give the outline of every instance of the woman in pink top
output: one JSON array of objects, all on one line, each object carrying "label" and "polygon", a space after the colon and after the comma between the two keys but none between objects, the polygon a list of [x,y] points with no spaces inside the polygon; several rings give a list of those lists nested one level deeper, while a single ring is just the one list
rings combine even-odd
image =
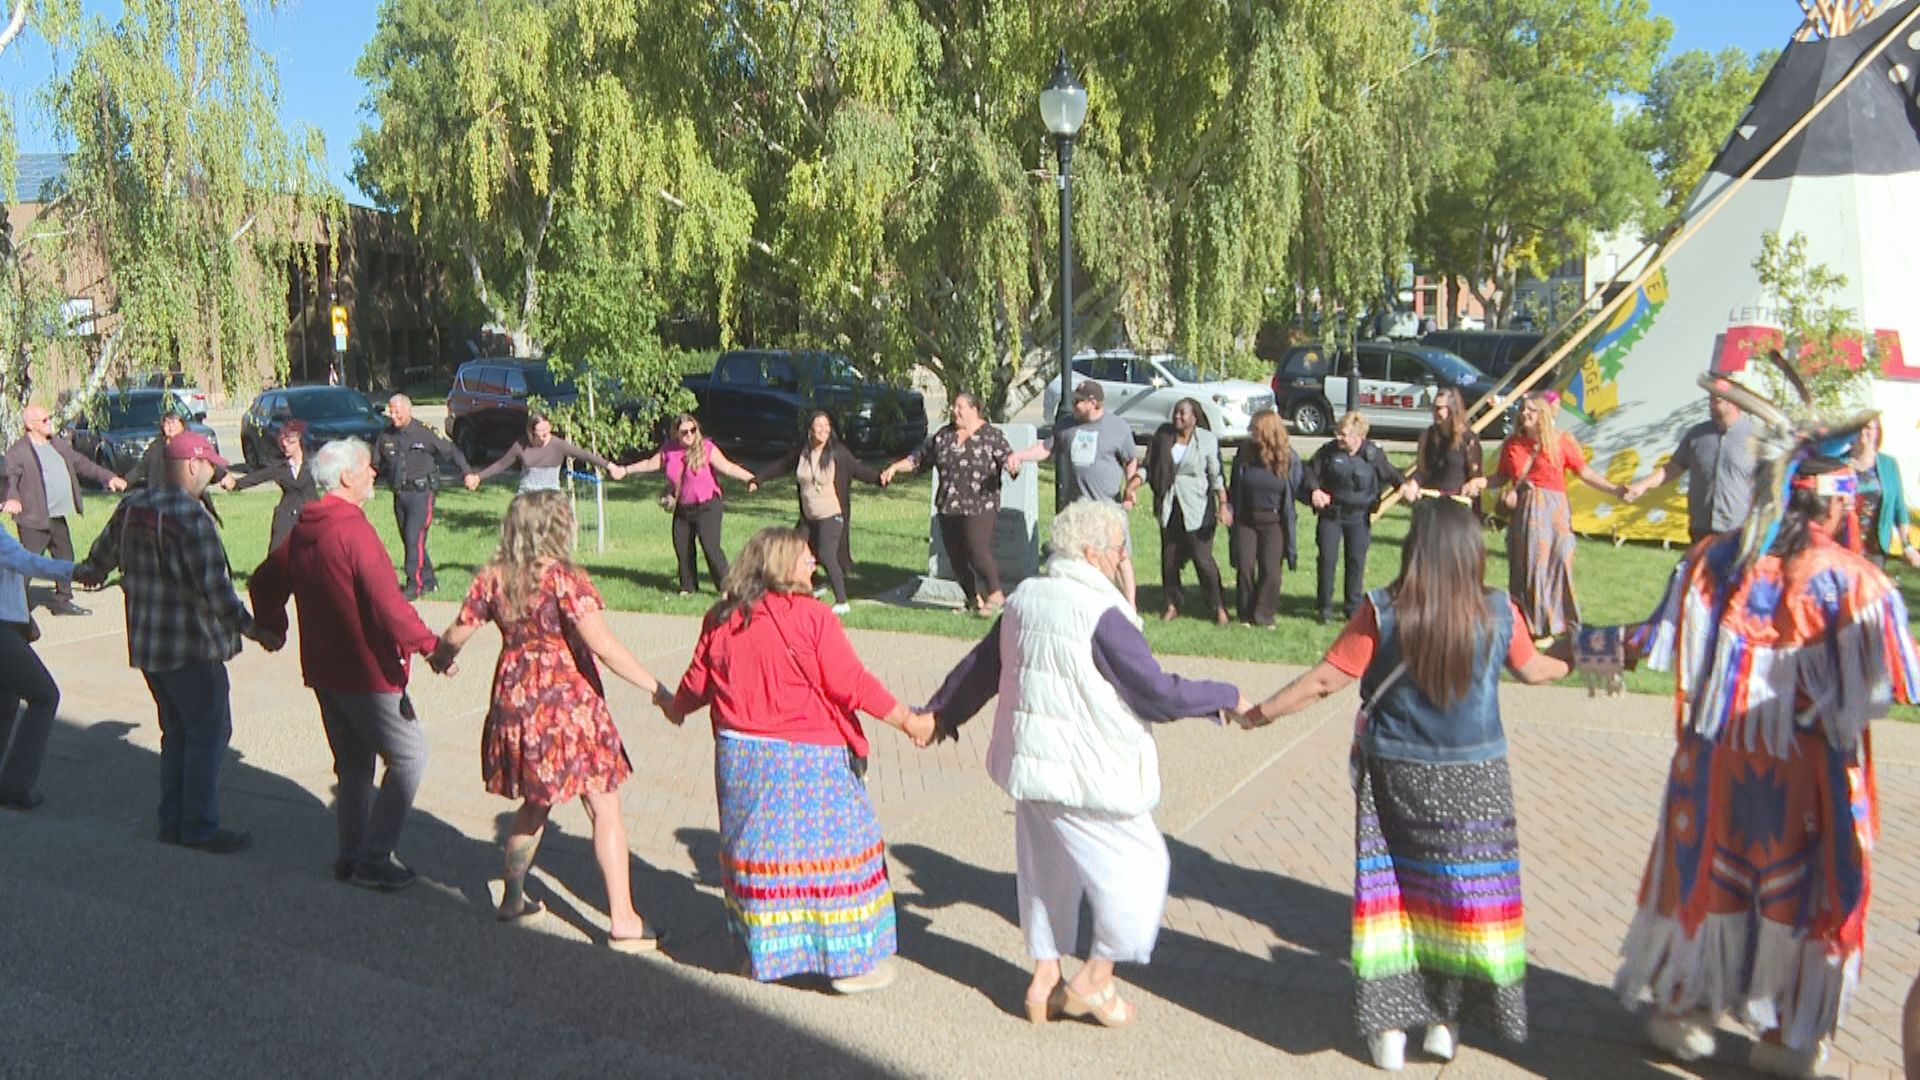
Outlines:
[{"label": "woman in pink top", "polygon": [[1531,633],[1542,641],[1565,634],[1580,621],[1572,574],[1575,546],[1565,477],[1570,472],[1595,489],[1624,500],[1625,487],[1610,480],[1587,463],[1582,446],[1570,435],[1556,431],[1557,394],[1529,393],[1522,408],[1520,429],[1512,434],[1501,447],[1494,486],[1515,485],[1500,496],[1500,505],[1511,514],[1507,537],[1509,565],[1509,593],[1526,620]]},{"label": "woman in pink top", "polygon": [[722,589],[728,570],[728,562],[721,544],[725,496],[717,478],[720,473],[749,484],[749,491],[756,489],[753,473],[732,461],[719,447],[706,441],[696,417],[684,412],[675,417],[669,441],[657,453],[625,468],[628,473],[663,472],[667,489],[662,502],[673,514],[672,537],[677,559],[680,596],[690,596],[697,590],[697,573],[694,561],[694,542],[696,535],[716,591]]}]

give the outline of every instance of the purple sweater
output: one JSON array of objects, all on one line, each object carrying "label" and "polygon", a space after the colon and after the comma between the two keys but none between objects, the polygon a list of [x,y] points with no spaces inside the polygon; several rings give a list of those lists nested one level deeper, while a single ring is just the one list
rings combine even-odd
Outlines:
[{"label": "purple sweater", "polygon": [[[1093,664],[1131,711],[1144,721],[1163,722],[1191,716],[1207,716],[1233,709],[1240,701],[1237,687],[1223,682],[1184,678],[1161,669],[1144,636],[1120,611],[1109,609],[1097,622],[1091,643]],[[996,620],[989,632],[950,673],[926,708],[944,728],[954,729],[973,717],[999,690],[1002,669],[1000,643],[1003,620]]]}]

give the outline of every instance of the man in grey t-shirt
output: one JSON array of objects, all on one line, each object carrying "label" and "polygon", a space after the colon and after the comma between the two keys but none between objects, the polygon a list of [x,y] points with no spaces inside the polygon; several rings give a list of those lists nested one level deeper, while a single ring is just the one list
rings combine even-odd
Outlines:
[{"label": "man in grey t-shirt", "polygon": [[[1136,491],[1141,483],[1136,446],[1130,425],[1121,417],[1104,413],[1104,390],[1098,382],[1084,379],[1074,390],[1072,406],[1076,422],[1058,429],[1048,443],[1037,443],[1010,456],[1009,461],[1017,465],[1051,456],[1061,476],[1061,489],[1073,492],[1073,500],[1094,499],[1113,503],[1130,512],[1134,508]],[[1129,529],[1127,550],[1119,568],[1121,590],[1130,604],[1135,601],[1135,582]]]},{"label": "man in grey t-shirt", "polygon": [[1739,528],[1750,514],[1755,432],[1751,420],[1743,416],[1738,406],[1725,398],[1712,396],[1709,405],[1711,419],[1685,431],[1670,459],[1643,479],[1628,486],[1624,497],[1629,503],[1683,471],[1688,475],[1689,540],[1696,542],[1710,535]]}]

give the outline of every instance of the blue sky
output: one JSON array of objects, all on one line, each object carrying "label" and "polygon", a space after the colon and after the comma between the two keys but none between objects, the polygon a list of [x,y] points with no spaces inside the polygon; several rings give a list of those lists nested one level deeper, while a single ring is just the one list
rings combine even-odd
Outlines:
[{"label": "blue sky", "polygon": [[[361,198],[345,177],[351,161],[350,147],[361,121],[358,109],[365,94],[352,69],[376,26],[377,0],[292,0],[276,13],[260,15],[254,29],[259,42],[277,61],[282,86],[283,116],[289,123],[304,122],[324,131],[335,179],[352,200]],[[1715,51],[1733,44],[1749,52],[1782,47],[1800,23],[1801,13],[1795,0],[1648,0],[1653,13],[1664,16],[1675,26],[1670,51],[1697,49]],[[0,88],[14,99],[20,118],[22,150],[31,152],[55,149],[30,101],[51,68],[43,43],[25,39],[16,42],[0,60]],[[114,12],[119,6],[110,0],[85,0],[87,11]]]}]

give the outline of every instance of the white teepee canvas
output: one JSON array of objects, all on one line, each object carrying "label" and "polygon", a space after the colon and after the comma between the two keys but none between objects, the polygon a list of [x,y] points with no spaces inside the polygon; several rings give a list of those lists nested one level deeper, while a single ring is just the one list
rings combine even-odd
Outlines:
[{"label": "white teepee canvas", "polygon": [[[1765,234],[1805,235],[1809,259],[1845,276],[1848,283],[1834,300],[1877,340],[1886,357],[1886,377],[1874,380],[1874,404],[1884,412],[1885,451],[1901,461],[1908,493],[1920,500],[1920,228],[1920,30],[1892,43],[1813,123],[1728,201],[1614,320],[1565,389],[1562,426],[1592,449],[1594,464],[1617,481],[1644,475],[1671,454],[1682,431],[1706,418],[1706,401],[1695,379],[1708,370],[1741,376],[1751,346],[1778,340],[1778,324],[1753,268]],[[1787,47],[1687,207],[1695,217],[1779,138],[1920,0],[1903,0],[1841,37],[1797,40]],[[1580,484],[1571,493],[1576,531],[1627,538],[1687,540],[1684,480],[1623,506]]]}]

